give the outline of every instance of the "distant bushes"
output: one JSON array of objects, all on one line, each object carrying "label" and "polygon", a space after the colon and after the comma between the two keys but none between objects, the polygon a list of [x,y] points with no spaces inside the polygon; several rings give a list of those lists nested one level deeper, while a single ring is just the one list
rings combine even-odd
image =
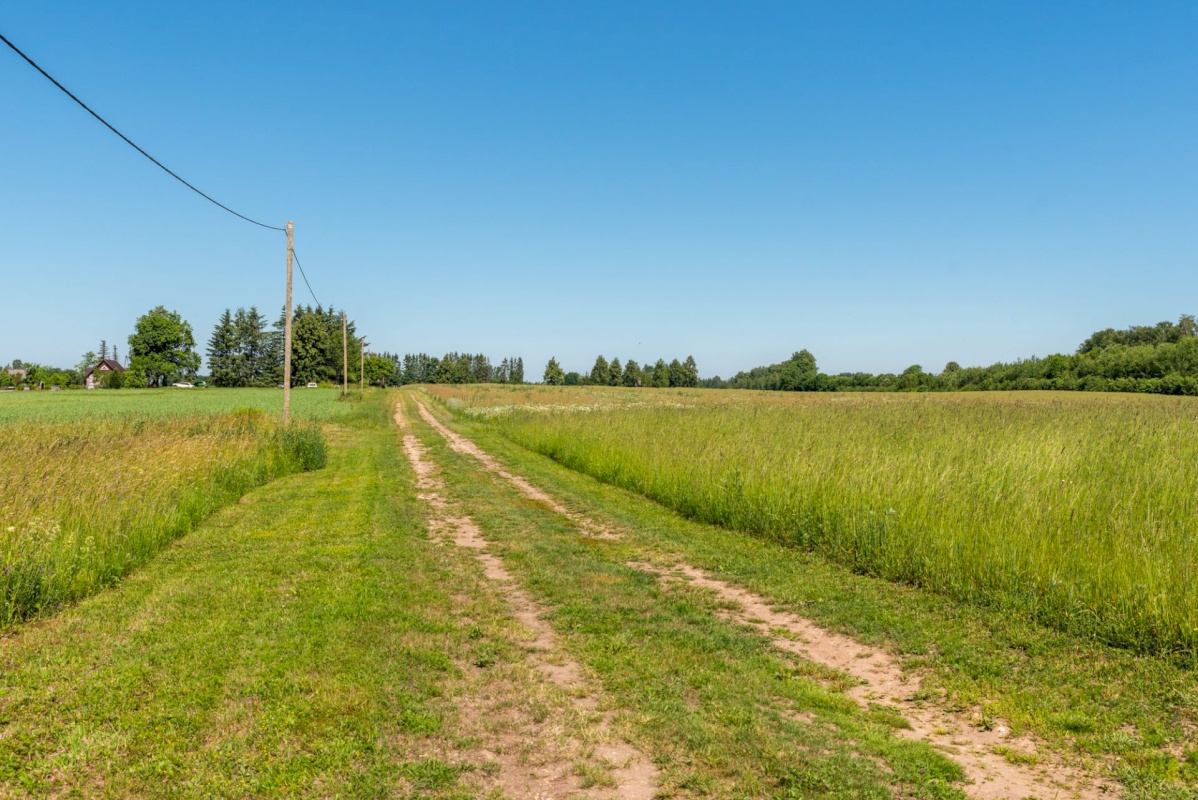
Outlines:
[{"label": "distant bushes", "polygon": [[939,374],[925,372],[920,365],[912,365],[899,374],[846,373],[830,375],[816,371],[814,355],[802,350],[787,361],[739,373],[727,382],[717,377],[701,382],[707,387],[799,391],[956,391],[1047,390],[1127,392],[1198,396],[1198,326],[1192,316],[1183,315],[1177,323],[1162,322],[1152,326],[1134,326],[1122,331],[1109,329],[1092,334],[1073,355],[1059,354],[982,367],[964,367],[950,361]]},{"label": "distant bushes", "polygon": [[173,419],[129,418],[4,426],[5,468],[0,474],[0,624],[8,625],[58,608],[115,582],[220,507],[235,500],[251,488],[289,473],[322,468],[328,460],[324,436],[316,424],[281,425],[275,418],[255,409],[242,409],[227,414]]}]

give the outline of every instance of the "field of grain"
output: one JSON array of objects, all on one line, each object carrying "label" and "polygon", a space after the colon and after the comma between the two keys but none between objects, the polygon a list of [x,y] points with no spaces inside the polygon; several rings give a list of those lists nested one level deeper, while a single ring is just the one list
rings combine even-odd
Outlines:
[{"label": "field of grain", "polygon": [[[283,390],[273,388],[209,389],[168,389],[40,392],[0,392],[0,423],[45,421],[50,422],[103,418],[186,416],[229,412],[246,408],[254,408],[272,415],[281,415]],[[292,413],[296,420],[328,419],[344,413],[353,406],[339,401],[340,389],[297,388],[292,391]]]},{"label": "field of grain", "polygon": [[861,572],[927,588],[967,602],[1008,609],[1060,629],[1143,651],[1198,651],[1198,438],[1198,403],[1187,398],[1057,393],[830,395],[705,391],[538,388],[523,402],[516,389],[430,389],[457,412],[487,420],[509,439],[581,472],[645,495],[688,516],[813,551]]},{"label": "field of grain", "polygon": [[[5,467],[0,473],[0,624],[7,625],[57,608],[112,583],[216,509],[236,499],[248,489],[290,472],[323,466],[326,446],[317,425],[303,421],[285,429],[276,418],[252,407],[233,412],[182,415],[171,394],[136,393],[137,414],[83,414],[92,394],[60,403],[55,395],[38,393],[38,400],[54,398],[56,405],[22,407],[31,412],[18,424],[0,425]],[[43,421],[50,413],[75,420]],[[244,406],[247,395],[229,393]],[[197,393],[186,398],[207,399],[208,395]]]}]

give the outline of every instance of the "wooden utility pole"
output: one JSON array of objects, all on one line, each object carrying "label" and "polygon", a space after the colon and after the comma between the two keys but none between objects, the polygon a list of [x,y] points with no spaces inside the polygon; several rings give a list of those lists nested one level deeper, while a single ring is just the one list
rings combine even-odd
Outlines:
[{"label": "wooden utility pole", "polygon": [[364,392],[364,354],[366,343],[366,341],[363,336],[359,343],[360,349],[360,390]]},{"label": "wooden utility pole", "polygon": [[286,264],[286,290],[284,332],[284,343],[283,418],[285,424],[289,424],[290,418],[291,362],[292,340],[292,287],[293,265],[293,222],[288,221],[286,228],[287,245]]},{"label": "wooden utility pole", "polygon": [[342,313],[343,331],[343,397],[347,395],[348,391],[348,350],[347,329],[346,314],[344,309]]}]

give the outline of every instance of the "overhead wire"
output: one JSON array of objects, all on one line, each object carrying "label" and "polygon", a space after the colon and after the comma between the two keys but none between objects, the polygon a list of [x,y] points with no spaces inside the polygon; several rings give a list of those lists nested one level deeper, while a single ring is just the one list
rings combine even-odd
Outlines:
[{"label": "overhead wire", "polygon": [[[200,196],[224,210],[245,221],[266,229],[285,232],[286,228],[266,224],[238,212],[218,201],[181,177],[140,147],[92,109],[64,86],[1,33],[0,40],[71,99],[112,132],[169,175]],[[313,290],[295,250],[292,247],[292,255],[308,290],[317,306],[321,305]]]},{"label": "overhead wire", "polygon": [[292,246],[292,255],[304,281],[309,291],[317,305],[319,308],[321,306],[312,289],[301,264],[298,258],[298,254]]},{"label": "overhead wire", "polygon": [[76,96],[1,33],[0,40],[65,94],[97,120],[124,141],[169,175],[205,199],[233,215],[260,227],[277,231],[285,231],[285,228],[266,224],[242,214],[223,204],[182,178],[131,140]]}]

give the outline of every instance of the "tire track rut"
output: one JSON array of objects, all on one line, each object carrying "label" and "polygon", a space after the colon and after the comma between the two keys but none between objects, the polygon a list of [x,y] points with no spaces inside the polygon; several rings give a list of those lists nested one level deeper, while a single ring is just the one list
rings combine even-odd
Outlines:
[{"label": "tire track rut", "polygon": [[[530,661],[548,681],[572,695],[576,707],[592,722],[584,738],[589,742],[568,742],[569,756],[530,766],[525,751],[533,736],[519,736],[516,741],[493,743],[497,746],[481,754],[501,766],[492,780],[508,797],[531,800],[552,800],[562,798],[650,800],[657,794],[658,770],[645,755],[613,733],[611,714],[600,713],[593,689],[584,678],[582,668],[558,647],[551,627],[542,619],[542,610],[512,577],[499,557],[487,551],[487,540],[469,516],[454,513],[454,506],[448,501],[445,484],[418,439],[407,428],[401,401],[396,405],[395,420],[403,434],[403,450],[417,477],[418,496],[430,506],[430,532],[472,552],[488,579],[503,584],[505,597],[518,621],[533,635],[526,647]],[[599,772],[605,772],[615,788],[586,786],[577,765],[581,760]],[[486,709],[466,708],[472,714],[486,713]]]},{"label": "tire track rut", "polygon": [[[797,615],[776,609],[768,600],[737,585],[719,579],[694,566],[679,563],[669,570],[644,563],[631,563],[632,567],[652,573],[667,587],[685,583],[711,592],[734,608],[721,613],[726,619],[750,628],[770,640],[775,648],[845,673],[861,682],[846,693],[864,707],[875,704],[895,709],[911,726],[895,729],[896,735],[929,743],[961,765],[970,783],[963,790],[975,800],[1024,800],[1028,798],[1090,800],[1110,800],[1121,795],[1120,786],[1063,762],[1058,756],[1038,752],[1036,742],[1029,737],[1011,738],[1007,726],[997,720],[984,731],[962,715],[916,699],[922,689],[920,677],[905,672],[893,654],[821,627]],[[569,519],[585,534],[617,539],[617,532],[565,507],[545,491],[516,475],[470,440],[446,427],[417,399],[416,404],[421,417],[440,434],[454,451],[474,457],[489,471],[504,479],[524,495]]]}]

